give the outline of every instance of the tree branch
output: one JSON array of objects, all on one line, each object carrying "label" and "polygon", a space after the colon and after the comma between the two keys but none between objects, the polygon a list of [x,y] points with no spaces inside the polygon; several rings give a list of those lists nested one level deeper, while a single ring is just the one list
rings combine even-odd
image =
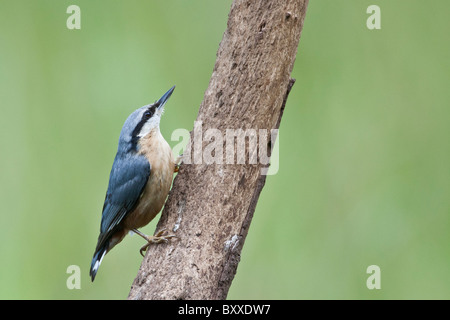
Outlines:
[{"label": "tree branch", "polygon": [[[294,63],[305,16],[308,0],[235,0],[232,5],[226,30],[219,48],[213,73],[198,114],[196,126],[191,134],[191,140],[194,152],[194,164],[182,164],[175,180],[156,230],[164,228],[177,235],[178,239],[166,244],[150,246],[129,294],[129,299],[225,299],[239,263],[240,255],[260,193],[265,183],[266,176],[261,174],[263,163],[249,164],[249,140],[245,153],[246,164],[232,164],[208,163],[195,164],[195,149],[199,150],[199,145],[195,145],[198,133],[205,134],[210,129],[218,130],[224,138],[228,129],[270,130],[278,128],[289,93],[294,83],[290,76]],[[202,151],[211,142],[203,138]],[[273,144],[269,134],[269,154]],[[225,152],[225,139],[220,144]],[[218,153],[219,147],[213,150]]]}]

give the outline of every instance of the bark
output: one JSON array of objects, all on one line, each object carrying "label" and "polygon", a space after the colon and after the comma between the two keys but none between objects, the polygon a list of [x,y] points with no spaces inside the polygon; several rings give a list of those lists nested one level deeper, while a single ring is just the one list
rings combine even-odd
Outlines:
[{"label": "bark", "polygon": [[[241,252],[260,193],[267,177],[260,173],[265,164],[249,164],[249,148],[245,148],[246,164],[237,164],[237,157],[233,164],[226,164],[226,142],[223,138],[223,164],[186,164],[182,164],[176,177],[156,230],[166,229],[178,237],[166,244],[150,246],[130,291],[128,299],[225,299],[237,269]],[[287,98],[294,81],[290,76],[294,63],[305,16],[308,0],[235,0],[232,5],[226,30],[219,48],[213,73],[196,121],[201,121],[191,133],[191,142],[195,134],[204,133],[211,128],[218,129],[224,138],[228,129],[278,129]],[[202,145],[193,143],[191,151],[192,159],[196,163],[195,152],[201,146],[203,150],[211,142],[204,136]],[[268,146],[274,144],[268,135]]]}]

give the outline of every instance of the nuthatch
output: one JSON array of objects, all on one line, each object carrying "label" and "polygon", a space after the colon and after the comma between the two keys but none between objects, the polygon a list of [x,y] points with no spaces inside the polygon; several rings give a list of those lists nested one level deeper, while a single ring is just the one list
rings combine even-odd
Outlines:
[{"label": "nuthatch", "polygon": [[177,172],[178,168],[170,147],[161,134],[159,126],[165,104],[174,90],[174,86],[153,104],[147,105],[136,110],[128,117],[124,124],[120,134],[117,153],[111,170],[108,187],[103,208],[100,229],[100,233],[90,269],[91,280],[94,281],[96,274],[104,256],[131,231],[143,237],[148,243],[141,248],[141,255],[151,243],[167,242],[174,235],[163,235],[164,229],[152,237],[146,236],[137,229],[146,225],[156,216],[163,206],[171,186],[174,172]]}]

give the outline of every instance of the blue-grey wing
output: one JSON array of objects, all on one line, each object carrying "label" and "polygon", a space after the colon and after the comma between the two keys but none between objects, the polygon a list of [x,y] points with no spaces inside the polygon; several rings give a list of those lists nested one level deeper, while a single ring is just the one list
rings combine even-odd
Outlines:
[{"label": "blue-grey wing", "polygon": [[99,240],[97,246],[99,249],[105,243],[117,229],[119,224],[126,216],[126,215],[134,210],[143,191],[150,175],[150,165],[145,156],[138,155],[134,154],[133,156],[128,155],[122,156],[118,154],[115,159],[112,168],[108,187],[103,208]]}]

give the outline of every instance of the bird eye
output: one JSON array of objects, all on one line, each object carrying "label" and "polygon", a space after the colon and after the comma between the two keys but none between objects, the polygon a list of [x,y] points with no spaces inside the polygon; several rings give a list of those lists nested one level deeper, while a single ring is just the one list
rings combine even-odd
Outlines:
[{"label": "bird eye", "polygon": [[144,116],[145,119],[149,119],[152,115],[152,111],[150,110],[146,110],[143,116]]}]

